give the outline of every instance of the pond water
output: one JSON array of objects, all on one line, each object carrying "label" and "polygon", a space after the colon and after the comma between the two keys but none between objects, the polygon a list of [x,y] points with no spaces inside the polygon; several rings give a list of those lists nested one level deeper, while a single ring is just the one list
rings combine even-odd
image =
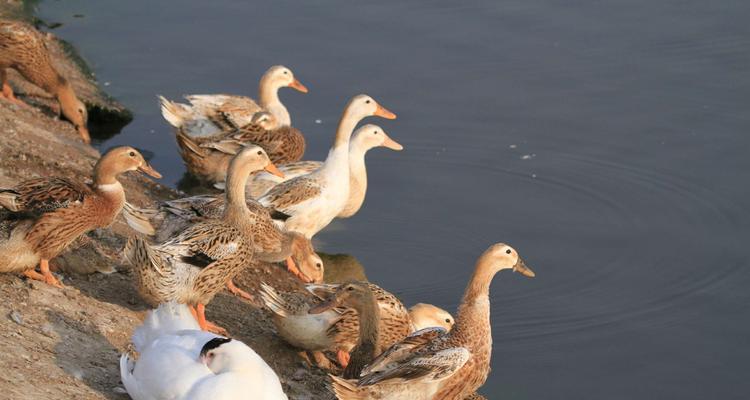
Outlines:
[{"label": "pond water", "polygon": [[365,91],[400,116],[395,122],[370,118],[406,147],[402,153],[377,148],[368,155],[370,189],[364,208],[352,219],[336,221],[318,236],[321,251],[351,254],[365,266],[368,278],[399,295],[405,303],[430,302],[454,311],[478,256],[491,243],[503,241],[513,245],[537,273],[535,280],[506,272],[497,276],[492,287],[493,362],[491,375],[481,391],[491,399],[745,399],[750,386],[746,363],[750,360],[750,299],[747,243],[750,224],[750,119],[747,108],[750,103],[750,3],[743,1],[630,1],[626,2],[530,0],[457,2],[385,0],[363,4],[344,0],[312,2],[176,1],[95,2],[74,0],[40,2],[39,16],[64,25],[54,31],[78,47],[108,91],[135,112],[135,120],[101,147],[128,144],[154,151],[153,165],[175,186],[185,173],[170,129],[158,112],[156,94],[177,98],[183,94],[228,92],[255,96],[260,75],[272,64],[287,64],[311,91],[306,95],[285,89],[281,96],[309,143],[307,159],[322,159],[332,141],[335,124],[349,96]]}]

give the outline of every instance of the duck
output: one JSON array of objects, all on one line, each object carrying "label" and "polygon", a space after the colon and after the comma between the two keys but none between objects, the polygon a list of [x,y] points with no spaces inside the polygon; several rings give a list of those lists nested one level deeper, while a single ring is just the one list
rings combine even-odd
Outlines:
[{"label": "duck", "polygon": [[238,340],[202,331],[186,305],[169,301],[148,312],[143,324],[136,329],[132,336],[132,342],[140,357],[136,360],[126,353],[121,354],[119,365],[121,380],[131,398],[137,400],[169,399],[180,400],[287,400],[279,378],[270,366],[250,347]]},{"label": "duck", "polygon": [[427,303],[417,303],[408,309],[412,325],[412,330],[416,331],[432,327],[441,327],[449,331],[452,327],[454,323],[453,315],[443,309]]},{"label": "duck", "polygon": [[0,20],[0,81],[2,85],[2,97],[9,101],[24,106],[28,105],[16,97],[8,81],[7,68],[14,69],[30,82],[56,97],[60,105],[60,110],[64,117],[73,124],[82,141],[88,145],[91,141],[87,125],[88,116],[86,107],[78,98],[70,82],[58,72],[52,63],[43,35],[31,25],[16,21]]},{"label": "duck", "polygon": [[341,376],[346,379],[357,379],[362,370],[378,355],[386,349],[381,340],[379,325],[381,320],[378,302],[368,283],[364,282],[348,282],[339,286],[328,300],[313,307],[308,310],[308,314],[318,314],[345,305],[354,309],[358,317],[359,325],[357,342],[350,352],[344,369]]},{"label": "duck", "polygon": [[225,205],[220,219],[205,219],[186,228],[162,243],[151,245],[140,235],[133,236],[128,241],[124,250],[125,257],[133,266],[135,282],[141,296],[150,304],[154,305],[165,302],[174,301],[189,305],[202,329],[223,333],[223,328],[206,320],[205,305],[236,275],[255,259],[255,247],[252,236],[253,216],[246,204],[244,185],[250,173],[262,169],[272,172],[278,172],[263,149],[257,146],[247,146],[236,155],[230,165],[229,180],[225,194]]},{"label": "duck", "polygon": [[[339,364],[344,368],[348,365],[351,351],[356,345],[359,332],[359,321],[357,309],[341,301],[333,307],[314,313],[308,311],[332,297],[345,284],[309,284],[305,286],[306,292],[279,292],[269,285],[262,283],[260,289],[261,301],[272,314],[272,320],[279,335],[287,342],[297,348],[312,352],[317,361],[321,359],[319,352],[326,351],[334,351]],[[379,343],[386,348],[414,331],[415,321],[421,326],[428,324],[427,320],[433,321],[445,329],[452,329],[453,319],[448,312],[435,306],[421,307],[410,313],[395,295],[372,283],[366,283],[378,306],[379,316],[378,331]],[[428,314],[441,315],[439,319]]]},{"label": "duck", "polygon": [[229,161],[244,145],[253,144],[261,146],[268,154],[273,163],[286,163],[298,161],[303,157],[306,147],[305,138],[299,130],[290,126],[282,126],[270,129],[265,128],[273,125],[271,113],[261,112],[254,116],[252,123],[241,128],[223,130],[209,136],[198,136],[192,135],[183,128],[178,128],[176,132],[176,139],[184,162],[189,172],[200,180],[210,183],[219,183],[225,181]]},{"label": "duck", "polygon": [[309,90],[295,77],[291,69],[282,65],[276,65],[269,68],[260,79],[258,102],[248,97],[244,96],[222,94],[204,95],[189,95],[184,97],[191,103],[189,105],[174,102],[161,97],[162,115],[175,128],[188,127],[192,136],[202,136],[211,135],[219,131],[228,124],[235,127],[243,127],[251,123],[256,113],[260,111],[265,111],[272,115],[278,126],[292,126],[290,114],[278,97],[278,90],[283,87],[289,87],[306,94]]},{"label": "duck", "polygon": [[403,340],[393,345],[380,355],[354,379],[331,376],[333,392],[339,400],[375,399],[462,400],[473,395],[485,382],[489,374],[492,345],[490,314],[489,288],[493,278],[499,271],[508,270],[518,272],[527,277],[535,277],[534,273],[525,263],[514,248],[504,243],[498,243],[489,247],[479,258],[460,305],[455,324],[450,333],[441,328],[428,328],[413,333]]},{"label": "duck", "polygon": [[[345,207],[337,214],[337,218],[349,218],[358,212],[364,202],[368,184],[365,160],[365,156],[368,151],[376,147],[384,147],[396,151],[403,151],[403,146],[394,140],[379,126],[372,124],[366,124],[356,130],[353,134],[349,149],[349,165],[350,173],[349,196]],[[261,172],[250,177],[250,181],[246,187],[248,191],[248,195],[255,198],[260,198],[272,188],[282,182],[296,177],[312,173],[324,164],[318,161],[302,161],[283,165],[278,168],[284,173],[284,178]]]},{"label": "duck", "polygon": [[[43,281],[50,285],[62,288],[62,284],[50,271],[49,262],[63,251],[78,238],[91,230],[110,226],[125,204],[125,190],[118,180],[119,175],[128,171],[138,171],[156,178],[161,178],[160,174],[150,166],[136,149],[128,146],[112,148],[98,160],[93,169],[93,183],[89,185],[78,180],[59,177],[38,178],[24,181],[11,188],[0,188],[0,272],[21,272],[28,278]],[[40,273],[34,270],[38,264]]]},{"label": "duck", "polygon": [[291,217],[284,222],[287,229],[299,232],[310,238],[330,223],[347,205],[350,190],[349,155],[350,138],[355,127],[359,121],[368,116],[378,116],[388,119],[395,119],[396,115],[377,103],[372,97],[362,94],[354,97],[349,101],[339,122],[334,142],[323,165],[312,173],[280,183],[258,199],[262,205],[273,208]]},{"label": "duck", "polygon": [[[311,241],[302,234],[284,229],[282,224],[277,223],[274,219],[289,217],[265,208],[252,198],[245,198],[248,211],[250,234],[253,238],[255,257],[260,261],[272,263],[286,261],[288,271],[304,282],[322,282],[325,271],[322,259],[317,255]],[[224,196],[210,195],[199,195],[161,202],[155,209],[139,208],[131,204],[126,204],[123,214],[128,224],[137,231],[145,235],[153,236],[156,242],[163,242],[197,221],[208,218],[213,219],[220,218],[226,203]],[[237,287],[230,280],[229,288],[232,293],[252,301],[252,296]]]}]

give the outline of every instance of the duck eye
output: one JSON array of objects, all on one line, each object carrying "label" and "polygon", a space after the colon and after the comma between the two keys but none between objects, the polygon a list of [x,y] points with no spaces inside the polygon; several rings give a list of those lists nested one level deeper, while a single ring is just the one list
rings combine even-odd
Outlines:
[{"label": "duck eye", "polygon": [[288,71],[283,71],[283,74],[288,74]]},{"label": "duck eye", "polygon": [[135,152],[131,151],[129,154],[130,157],[135,157]]},{"label": "duck eye", "polygon": [[257,155],[262,155],[262,151],[259,150],[257,153]]},{"label": "duck eye", "polygon": [[451,323],[451,320],[449,319],[445,319],[446,324],[447,323]]},{"label": "duck eye", "polygon": [[376,135],[379,133],[376,129],[376,131],[374,131],[375,136]]},{"label": "duck eye", "polygon": [[366,104],[370,104],[372,102],[369,100],[370,99],[366,100]]},{"label": "duck eye", "polygon": [[506,252],[506,254],[510,254],[513,252],[509,249],[507,249]]},{"label": "duck eye", "polygon": [[346,289],[349,291],[353,291],[354,289],[355,288],[351,286]]},{"label": "duck eye", "polygon": [[316,262],[316,266],[319,270],[322,266],[322,264],[318,262],[317,264]]}]

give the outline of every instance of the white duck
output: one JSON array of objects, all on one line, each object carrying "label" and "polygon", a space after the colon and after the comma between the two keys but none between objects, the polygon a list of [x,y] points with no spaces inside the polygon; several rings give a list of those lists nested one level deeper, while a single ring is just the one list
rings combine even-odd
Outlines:
[{"label": "white duck", "polygon": [[263,359],[244,343],[202,331],[186,306],[175,303],[160,304],[158,309],[149,312],[142,326],[135,330],[132,340],[140,356],[136,362],[126,354],[122,355],[120,361],[121,379],[129,395],[135,400],[287,400],[278,377]]},{"label": "white duck", "polygon": [[[357,129],[352,136],[349,148],[349,158],[350,180],[349,196],[346,206],[336,217],[343,218],[351,217],[360,209],[364,201],[367,189],[367,174],[365,162],[365,155],[370,149],[382,146],[397,151],[403,150],[403,146],[390,138],[380,126],[368,124]],[[261,197],[278,184],[296,177],[312,173],[324,164],[319,161],[301,161],[282,165],[278,168],[286,175],[282,178],[262,172],[251,176],[246,188],[249,197],[257,198]]]},{"label": "white duck", "polygon": [[263,196],[258,199],[260,203],[291,216],[284,224],[288,230],[299,232],[310,238],[326,226],[345,209],[349,198],[350,175],[349,162],[349,150],[350,138],[357,123],[364,118],[370,116],[378,116],[389,119],[395,119],[396,115],[381,106],[368,95],[356,95],[347,105],[338,126],[334,143],[323,165],[317,170],[307,175],[297,177],[277,185]]},{"label": "white duck", "polygon": [[222,94],[204,95],[189,95],[184,97],[189,101],[190,105],[173,102],[160,96],[162,115],[173,127],[186,129],[186,133],[191,136],[204,136],[213,134],[222,129],[221,123],[216,121],[225,121],[236,127],[243,127],[253,122],[253,116],[260,111],[266,111],[273,117],[274,127],[291,126],[291,119],[288,111],[278,97],[278,90],[283,87],[290,87],[307,94],[307,88],[295,78],[291,70],[285,66],[277,65],[270,68],[265,72],[260,81],[258,103],[249,97],[243,96]]}]

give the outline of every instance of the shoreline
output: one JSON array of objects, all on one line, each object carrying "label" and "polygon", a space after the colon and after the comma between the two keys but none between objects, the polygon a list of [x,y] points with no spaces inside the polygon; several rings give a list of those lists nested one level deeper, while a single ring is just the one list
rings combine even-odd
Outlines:
[{"label": "shoreline", "polygon": [[[14,399],[129,399],[120,382],[118,359],[121,352],[129,350],[131,333],[142,321],[148,307],[137,294],[127,265],[122,264],[121,250],[128,236],[134,234],[120,215],[111,227],[90,232],[79,248],[69,250],[52,261],[60,268],[64,289],[57,289],[40,282],[26,280],[15,274],[0,274],[0,294],[5,300],[0,307],[0,365],[6,366],[7,373],[0,376],[0,391]],[[22,107],[0,100],[0,187],[10,187],[23,180],[44,176],[90,179],[93,165],[100,155],[96,149],[82,143],[72,124],[55,118],[57,101],[24,80],[14,71],[9,70],[11,83],[20,98],[30,103],[32,107]],[[208,317],[226,328],[231,336],[248,344],[277,372],[290,399],[334,399],[326,389],[327,375],[320,369],[305,367],[293,348],[287,345],[276,335],[268,313],[224,291],[206,308]],[[133,117],[129,110],[106,94],[80,64],[73,47],[49,33],[47,37],[54,62],[72,83],[78,95],[89,107],[91,120],[126,124]],[[124,174],[121,178],[129,202],[144,207],[182,195],[177,191],[136,174]],[[298,290],[302,287],[284,269],[274,265],[262,265],[248,269],[235,279],[236,284],[252,293],[261,280],[281,290]],[[0,4],[0,18],[15,18],[30,22],[34,17],[26,14],[22,2],[13,1]]]}]

